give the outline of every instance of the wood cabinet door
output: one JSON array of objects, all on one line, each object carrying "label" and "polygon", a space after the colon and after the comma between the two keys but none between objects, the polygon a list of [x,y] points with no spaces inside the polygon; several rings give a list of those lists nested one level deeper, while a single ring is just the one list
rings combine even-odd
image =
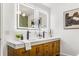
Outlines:
[{"label": "wood cabinet door", "polygon": [[23,48],[19,49],[16,49],[15,52],[17,56],[29,56],[30,55],[30,51],[29,50],[27,51]]},{"label": "wood cabinet door", "polygon": [[42,45],[37,45],[36,48],[36,55],[39,56],[43,56],[43,45],[41,44]]},{"label": "wood cabinet door", "polygon": [[50,44],[47,43],[43,44],[43,51],[44,51],[43,55],[45,56],[49,56],[50,55],[49,52],[50,54],[49,49],[50,51],[49,45]]},{"label": "wood cabinet door", "polygon": [[36,46],[32,46],[31,50],[30,51],[30,56],[36,56]]},{"label": "wood cabinet door", "polygon": [[13,48],[8,46],[8,56],[14,56],[14,49]]},{"label": "wood cabinet door", "polygon": [[32,46],[32,49],[30,51],[30,56],[43,56],[43,45],[35,45],[37,46]]},{"label": "wood cabinet door", "polygon": [[29,56],[29,52],[30,54],[29,50],[27,51],[23,48],[18,49],[14,49],[14,48],[8,46],[8,56]]},{"label": "wood cabinet door", "polygon": [[60,55],[60,40],[58,40],[54,42],[54,46],[55,52],[54,51],[55,55]]},{"label": "wood cabinet door", "polygon": [[49,45],[49,54],[50,56],[54,56],[55,50],[54,46],[54,42],[50,42]]}]

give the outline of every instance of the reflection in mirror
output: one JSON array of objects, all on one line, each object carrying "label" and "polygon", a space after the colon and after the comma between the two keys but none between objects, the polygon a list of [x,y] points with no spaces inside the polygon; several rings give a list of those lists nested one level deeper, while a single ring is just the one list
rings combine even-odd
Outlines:
[{"label": "reflection in mirror", "polygon": [[42,12],[39,12],[39,20],[38,24],[39,22],[38,26],[42,28],[46,28],[47,26],[47,15]]},{"label": "reflection in mirror", "polygon": [[18,12],[18,27],[21,28],[31,28],[32,27],[33,29],[34,25],[34,9],[31,8],[31,7],[24,5],[19,5]]},{"label": "reflection in mirror", "polygon": [[44,28],[44,29],[48,27],[48,13],[47,12],[36,8],[30,5],[26,4],[18,4],[17,11],[17,15],[16,13],[17,17],[17,28],[20,29],[35,29]]}]

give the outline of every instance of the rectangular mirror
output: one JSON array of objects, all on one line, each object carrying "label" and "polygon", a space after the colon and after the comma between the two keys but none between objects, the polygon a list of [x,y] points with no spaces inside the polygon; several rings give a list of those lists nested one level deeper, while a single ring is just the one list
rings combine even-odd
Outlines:
[{"label": "rectangular mirror", "polygon": [[17,28],[20,29],[36,29],[43,28],[47,28],[47,27],[48,23],[47,25],[48,21],[48,16],[47,12],[43,10],[38,8],[31,5],[25,4],[18,4],[17,7],[17,15],[16,13],[17,17]]},{"label": "rectangular mirror", "polygon": [[34,21],[34,9],[31,7],[26,5],[18,4],[17,13],[18,11],[17,16],[18,23],[17,21],[18,27],[16,28],[24,29],[35,28],[34,25],[35,24]]},{"label": "rectangular mirror", "polygon": [[47,14],[43,11],[39,11],[39,27],[42,28],[47,28],[47,21],[48,17],[47,19]]}]

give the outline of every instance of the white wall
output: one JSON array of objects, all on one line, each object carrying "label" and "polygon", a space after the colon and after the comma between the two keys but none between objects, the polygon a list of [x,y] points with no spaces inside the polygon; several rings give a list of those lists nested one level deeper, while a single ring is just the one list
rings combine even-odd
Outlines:
[{"label": "white wall", "polygon": [[3,24],[2,25],[2,31],[3,29],[2,33],[3,31],[2,36],[2,43],[1,41],[2,48],[2,52],[3,50],[2,54],[5,55],[7,54],[7,49],[6,40],[13,39],[11,35],[11,34],[14,30],[15,29],[14,26],[15,25],[14,21],[15,17],[14,19],[14,12],[15,14],[14,9],[14,4],[2,4],[2,20]]},{"label": "white wall", "polygon": [[75,3],[77,4],[72,3],[68,4],[68,3],[63,4],[65,3],[60,3],[56,4],[52,4],[51,7],[52,8],[51,11],[51,24],[52,22],[51,27],[52,28],[54,29],[54,33],[55,35],[59,35],[60,36],[62,41],[61,44],[61,53],[67,54],[70,55],[78,55],[79,53],[79,29],[67,29],[69,30],[65,29],[64,30],[63,22],[64,18],[63,20],[63,12],[66,11],[71,10],[77,8],[79,8],[79,4]]},{"label": "white wall", "polygon": [[0,38],[1,36],[1,3],[0,5]]},{"label": "white wall", "polygon": [[1,54],[1,3],[0,5],[0,56]]},{"label": "white wall", "polygon": [[[3,22],[2,27],[3,30],[2,33],[3,31],[2,36],[2,43],[1,41],[2,47],[2,55],[5,55],[3,56],[7,55],[7,47],[6,40],[10,40],[14,39],[14,34],[16,30],[15,29],[15,4],[8,3],[4,4],[6,3],[2,4],[2,24]],[[49,12],[48,8],[47,8],[43,6],[41,6],[37,4],[36,6],[41,8],[49,13]],[[25,31],[23,32],[25,33],[27,32]],[[22,32],[24,31],[20,31]]]}]

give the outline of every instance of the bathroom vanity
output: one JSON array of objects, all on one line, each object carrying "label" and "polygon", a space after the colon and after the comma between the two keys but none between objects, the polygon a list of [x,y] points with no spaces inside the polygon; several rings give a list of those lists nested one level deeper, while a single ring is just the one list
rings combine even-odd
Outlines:
[{"label": "bathroom vanity", "polygon": [[7,42],[8,46],[7,44],[8,50],[7,48],[8,52],[8,56],[59,56],[60,54],[60,38],[48,38],[50,39],[46,39],[37,41],[30,41],[31,43],[32,48],[29,50],[25,50],[24,45],[22,42],[19,42],[15,41],[17,42],[13,41],[15,42],[11,41],[9,41]]}]

